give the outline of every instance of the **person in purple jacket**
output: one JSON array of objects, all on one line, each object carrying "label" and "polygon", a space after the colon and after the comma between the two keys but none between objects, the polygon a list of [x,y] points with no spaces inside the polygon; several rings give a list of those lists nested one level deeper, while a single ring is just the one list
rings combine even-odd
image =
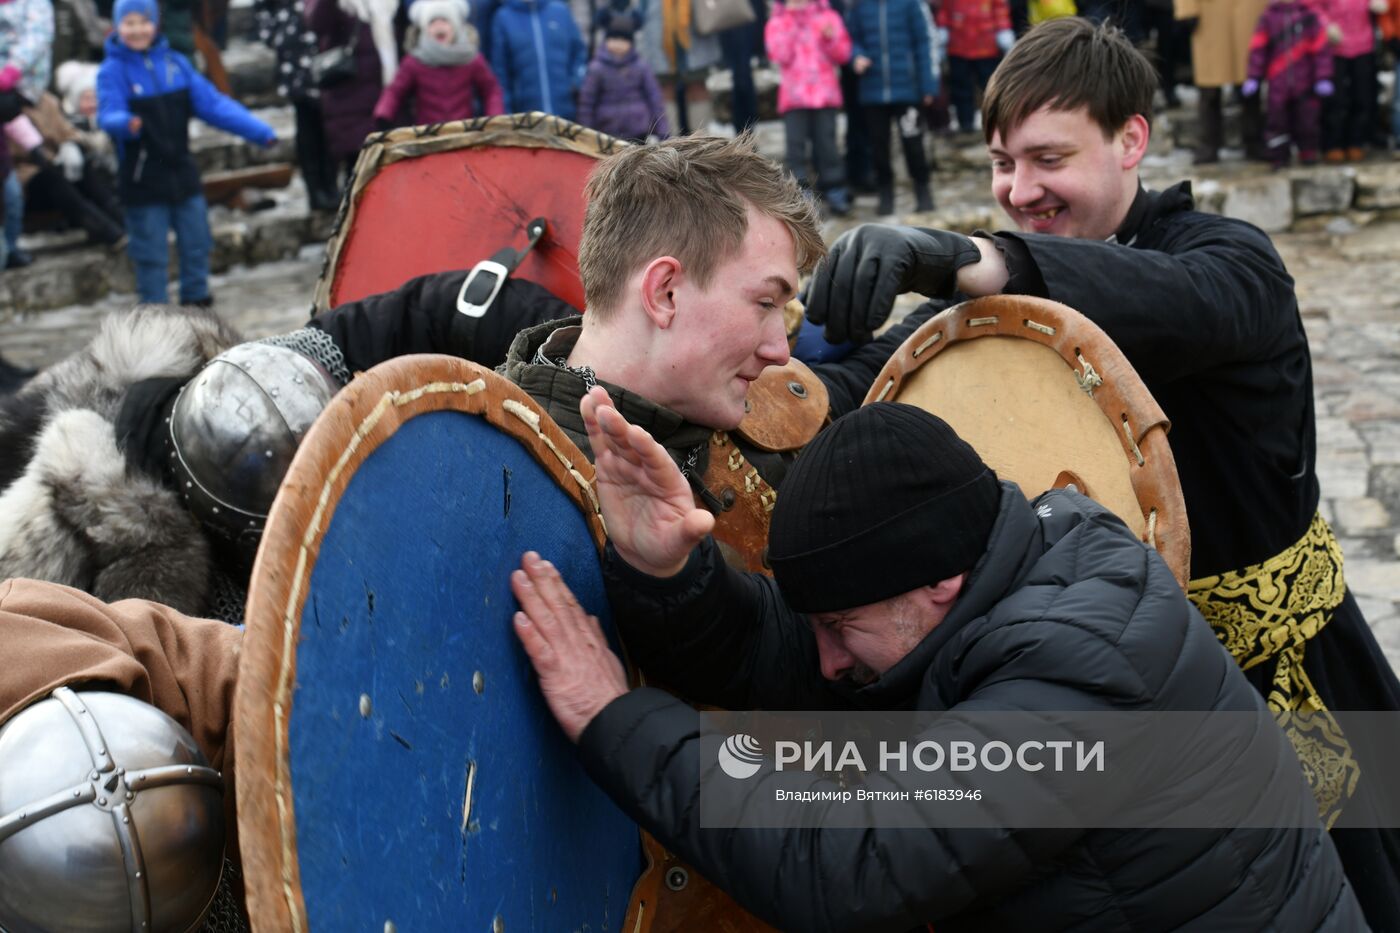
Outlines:
[{"label": "person in purple jacket", "polygon": [[651,136],[662,138],[669,136],[669,126],[658,82],[647,64],[641,60],[634,46],[635,19],[629,14],[613,15],[606,28],[604,43],[588,67],[580,92],[578,114],[580,123],[617,137],[640,142]]},{"label": "person in purple jacket", "polygon": [[1267,82],[1267,102],[1265,140],[1269,160],[1276,170],[1288,165],[1292,146],[1296,144],[1301,164],[1315,164],[1318,160],[1320,135],[1321,99],[1333,95],[1333,54],[1328,41],[1325,22],[1312,5],[1302,0],[1273,0],[1261,14],[1251,40],[1246,79],[1240,90],[1246,98],[1259,93],[1261,81]]},{"label": "person in purple jacket", "polygon": [[414,123],[429,124],[470,118],[479,114],[496,115],[505,112],[501,88],[485,58],[480,54],[475,36],[466,23],[470,7],[465,0],[417,0],[409,7],[409,18],[419,29],[417,45],[403,61],[393,81],[383,91],[374,110],[375,121],[381,125],[391,125],[406,98],[414,98]]}]

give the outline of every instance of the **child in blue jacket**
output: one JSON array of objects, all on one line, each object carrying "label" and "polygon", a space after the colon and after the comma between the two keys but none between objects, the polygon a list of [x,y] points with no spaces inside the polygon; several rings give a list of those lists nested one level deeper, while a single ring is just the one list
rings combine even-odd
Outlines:
[{"label": "child in blue jacket", "polygon": [[175,230],[179,263],[179,298],[181,305],[211,305],[208,278],[212,240],[199,171],[189,149],[188,126],[191,116],[266,147],[277,141],[273,130],[235,101],[219,93],[181,54],[170,49],[165,38],[157,35],[159,15],[155,0],[117,0],[112,13],[117,29],[106,41],[105,58],[98,72],[98,123],[115,141],[118,154],[120,192],[125,209],[129,255],[135,269],[138,296],[143,303],[167,302],[167,231]]}]

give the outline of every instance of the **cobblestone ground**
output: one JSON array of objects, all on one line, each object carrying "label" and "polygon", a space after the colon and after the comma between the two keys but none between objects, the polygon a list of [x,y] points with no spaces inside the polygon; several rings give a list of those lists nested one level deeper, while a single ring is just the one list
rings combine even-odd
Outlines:
[{"label": "cobblestone ground", "polygon": [[1400,224],[1368,226],[1346,236],[1286,235],[1274,238],[1295,280],[1313,354],[1318,436],[1318,467],[1325,515],[1331,521],[1346,554],[1345,576],[1393,666],[1400,668],[1400,262]]},{"label": "cobblestone ground", "polygon": [[[1281,234],[1274,238],[1297,283],[1300,304],[1313,350],[1317,404],[1318,452],[1324,514],[1331,520],[1346,550],[1346,577],[1392,663],[1400,667],[1400,261],[1400,223],[1376,223],[1345,234]],[[219,309],[250,338],[286,331],[305,321],[322,259],[321,249],[308,247],[298,259],[232,271],[212,281]],[[105,312],[130,306],[132,296],[112,296],[101,304],[41,312],[0,323],[0,349],[13,361],[35,366],[48,364],[83,344]],[[858,219],[869,219],[873,204],[861,200]]]}]

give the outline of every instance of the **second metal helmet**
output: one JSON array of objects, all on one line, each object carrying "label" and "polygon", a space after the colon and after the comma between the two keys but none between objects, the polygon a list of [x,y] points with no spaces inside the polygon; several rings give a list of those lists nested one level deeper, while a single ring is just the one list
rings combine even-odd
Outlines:
[{"label": "second metal helmet", "polygon": [[321,365],[294,350],[261,342],[238,345],[211,360],[179,393],[170,416],[171,470],[181,495],[202,526],[232,545],[250,564],[278,488],[305,433],[340,387]]}]

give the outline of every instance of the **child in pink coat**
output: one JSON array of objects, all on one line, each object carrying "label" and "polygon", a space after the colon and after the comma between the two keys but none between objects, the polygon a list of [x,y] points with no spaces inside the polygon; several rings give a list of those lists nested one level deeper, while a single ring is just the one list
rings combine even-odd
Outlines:
[{"label": "child in pink coat", "polygon": [[418,44],[404,59],[392,82],[384,89],[374,109],[375,122],[381,127],[391,124],[405,98],[412,97],[414,101],[414,123],[431,124],[470,118],[479,114],[496,115],[504,112],[502,92],[499,83],[478,48],[475,33],[466,23],[469,8],[465,0],[415,0],[409,8],[409,17],[419,30]]},{"label": "child in pink coat", "polygon": [[843,105],[838,68],[851,58],[851,39],[840,16],[829,7],[827,0],[787,0],[776,5],[764,31],[768,58],[780,68],[781,80],[778,92],[778,108],[784,119],[786,146],[786,165],[797,179],[807,185],[808,146],[816,167],[816,186],[832,213],[845,216],[851,207],[845,185],[844,164],[836,144],[836,115]]}]

